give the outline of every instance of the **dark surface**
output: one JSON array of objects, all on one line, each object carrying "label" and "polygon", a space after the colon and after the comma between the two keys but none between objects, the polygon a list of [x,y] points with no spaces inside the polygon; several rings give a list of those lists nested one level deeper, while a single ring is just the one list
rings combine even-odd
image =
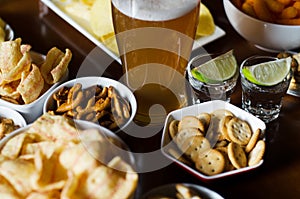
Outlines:
[{"label": "dark surface", "polygon": [[[225,198],[235,199],[248,198],[290,198],[300,198],[300,192],[300,98],[287,95],[284,99],[281,113],[279,119],[268,125],[266,135],[267,149],[265,156],[263,165],[258,169],[247,173],[232,177],[211,182],[205,182],[201,181],[185,171],[174,163],[161,169],[152,172],[142,173],[140,175],[138,188],[136,194],[136,198],[153,188],[164,184],[181,182],[198,184],[214,190],[220,194]],[[52,47],[55,46],[61,49],[69,48],[74,53],[70,67],[70,79],[80,76],[90,75],[107,76],[115,79],[119,79],[122,73],[121,66],[106,54],[99,49],[95,49],[95,45],[53,12],[51,10],[40,12],[40,2],[36,0],[0,0],[0,16],[15,30],[15,37],[21,37],[23,42],[31,44],[33,50],[44,54]],[[262,55],[270,53],[259,50],[254,45],[250,44],[237,34],[228,21],[225,15],[222,2],[215,0],[205,0],[204,2],[210,10],[213,15],[217,25],[227,32],[225,36],[203,47],[208,53],[219,52],[223,52],[233,49],[239,64],[244,59],[252,55],[257,54]],[[139,153],[153,151],[159,149],[161,136],[161,130],[156,135],[144,139],[131,137],[125,134],[119,134],[128,144],[132,150]],[[233,94],[231,103],[240,107],[241,105],[241,89],[239,83],[236,92]],[[145,165],[165,159],[159,156],[155,159],[146,161],[142,158],[138,158],[138,165]],[[87,59],[87,55],[92,55]],[[139,133],[147,133],[143,131]]]}]

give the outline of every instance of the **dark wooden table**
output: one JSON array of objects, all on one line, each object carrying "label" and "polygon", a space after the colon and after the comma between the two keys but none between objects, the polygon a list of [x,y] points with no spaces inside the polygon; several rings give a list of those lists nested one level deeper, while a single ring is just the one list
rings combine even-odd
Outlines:
[{"label": "dark wooden table", "polygon": [[[150,172],[139,174],[139,182],[136,194],[136,198],[153,188],[164,184],[181,182],[192,183],[204,186],[217,192],[225,198],[233,199],[256,198],[300,198],[300,98],[287,95],[284,97],[282,110],[278,119],[267,126],[267,148],[262,166],[256,170],[235,176],[211,182],[204,182],[200,180],[173,163],[163,168]],[[11,25],[15,32],[15,37],[22,38],[23,43],[27,43],[32,45],[32,50],[45,54],[51,47],[55,46],[61,49],[69,48],[73,53],[73,58],[70,67],[70,79],[87,75],[93,75],[104,76],[117,79],[121,76],[121,65],[100,49],[95,50],[96,46],[88,39],[62,19],[50,10],[45,10],[38,0],[0,0],[0,16]],[[202,47],[210,53],[225,51],[233,49],[237,58],[239,63],[245,58],[255,54],[264,55],[272,54],[260,50],[246,41],[238,35],[229,23],[224,12],[222,2],[215,0],[203,0],[212,13],[216,24],[226,32],[225,36]],[[161,132],[149,138],[141,139],[120,134],[133,151],[142,152],[146,152],[158,149],[160,144]],[[239,84],[235,93],[233,94],[231,103],[240,107],[241,105],[241,89]],[[142,158],[137,160],[139,165],[144,165],[148,163]],[[147,161],[154,163],[159,160],[155,159]]]}]

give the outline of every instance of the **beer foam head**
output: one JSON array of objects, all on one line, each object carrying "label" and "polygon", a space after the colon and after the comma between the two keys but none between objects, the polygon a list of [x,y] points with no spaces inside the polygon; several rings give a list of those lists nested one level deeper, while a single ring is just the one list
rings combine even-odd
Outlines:
[{"label": "beer foam head", "polygon": [[179,17],[187,13],[192,10],[195,6],[199,4],[199,0],[112,0],[113,5],[121,12],[127,16],[142,20],[149,21],[164,21],[174,19]]}]

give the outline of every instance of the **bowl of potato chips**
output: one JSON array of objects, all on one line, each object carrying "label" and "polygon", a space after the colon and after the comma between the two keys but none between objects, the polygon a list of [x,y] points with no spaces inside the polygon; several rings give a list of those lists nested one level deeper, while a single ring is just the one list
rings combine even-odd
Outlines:
[{"label": "bowl of potato chips", "polygon": [[43,109],[43,113],[50,113],[54,115],[64,115],[70,118],[74,118],[80,120],[87,120],[96,123],[113,131],[116,132],[125,128],[131,123],[135,115],[137,108],[137,103],[135,97],[129,88],[117,81],[106,77],[88,76],[86,77],[82,77],[67,81],[60,85],[51,92],[46,99]]},{"label": "bowl of potato chips", "polygon": [[0,43],[0,71],[1,75],[0,82],[0,105],[8,107],[21,113],[29,124],[42,114],[42,109],[45,99],[52,90],[68,78],[68,65],[71,59],[72,55],[71,51],[68,49],[64,52],[55,47],[51,48],[46,56],[31,50],[31,46],[28,44],[22,44],[21,38],[10,41],[5,41]]},{"label": "bowl of potato chips", "polygon": [[289,0],[284,1],[274,0],[223,0],[225,12],[229,21],[235,30],[245,39],[259,48],[267,51],[276,52],[295,49],[300,47],[300,2]]},{"label": "bowl of potato chips", "polygon": [[134,157],[124,142],[117,136],[109,130],[100,126],[87,121],[79,120],[69,120],[67,117],[44,114],[34,122],[25,127],[18,129],[0,142],[0,175],[1,187],[0,198],[96,198],[100,198],[123,199],[132,198],[136,189],[138,180],[138,175],[135,171],[135,162]]}]

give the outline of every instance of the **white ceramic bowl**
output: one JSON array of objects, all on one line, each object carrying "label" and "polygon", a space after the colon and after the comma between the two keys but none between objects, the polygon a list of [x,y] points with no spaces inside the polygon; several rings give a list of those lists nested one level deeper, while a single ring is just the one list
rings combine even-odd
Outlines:
[{"label": "white ceramic bowl", "polygon": [[[47,96],[51,93],[50,92],[60,84],[68,79],[68,70],[65,75],[62,77],[60,81],[54,84],[36,100],[28,104],[24,104],[20,105],[21,104],[15,104],[5,100],[1,99],[0,100],[0,105],[3,106],[8,107],[21,113],[22,115],[25,119],[27,123],[31,123],[32,122],[40,116],[43,112],[43,106]],[[32,51],[30,52],[33,62],[38,64],[43,61],[44,61],[45,57],[44,55]]]},{"label": "white ceramic bowl", "polygon": [[6,24],[4,28],[5,34],[5,41],[10,41],[14,39],[14,32],[10,25],[8,24]]},{"label": "white ceramic bowl", "polygon": [[83,89],[88,88],[88,87],[98,85],[103,87],[107,87],[112,86],[117,90],[121,97],[125,98],[130,104],[131,108],[131,115],[129,119],[126,123],[119,127],[120,128],[116,131],[122,130],[128,126],[132,121],[136,113],[137,109],[137,104],[136,99],[130,89],[123,84],[115,80],[109,78],[101,77],[90,76],[86,77],[82,77],[71,80],[68,81],[62,84],[53,90],[51,92],[48,96],[46,100],[43,108],[43,112],[46,113],[50,108],[52,111],[55,101],[52,96],[53,96],[53,94],[58,92],[62,87],[71,87],[75,85],[76,83],[80,83],[81,84]]},{"label": "white ceramic bowl", "polygon": [[7,119],[12,119],[14,122],[14,124],[19,126],[22,127],[26,126],[27,124],[23,116],[18,112],[12,109],[6,107],[0,106],[0,117],[9,118]]},{"label": "white ceramic bowl", "polygon": [[[79,129],[79,130],[96,129],[105,139],[106,146],[110,148],[109,154],[104,154],[108,156],[103,159],[98,159],[98,160],[107,165],[107,163],[114,157],[118,156],[135,170],[136,166],[134,154],[132,153],[126,143],[119,137],[116,134],[109,130],[105,128],[91,122],[79,120],[74,120],[75,124],[75,127]],[[33,125],[31,124],[30,124],[26,126],[18,129],[13,132],[6,137],[1,140],[0,141],[0,151],[1,151],[5,144],[11,139],[15,136],[16,136],[27,131]],[[117,168],[111,167],[118,170],[119,170],[123,172],[123,168]],[[87,147],[86,143],[83,142],[81,143]],[[133,192],[131,197],[128,198],[133,198],[134,192]],[[108,162],[104,162],[104,161],[108,161]],[[128,169],[126,168],[124,167],[124,169]]]},{"label": "white ceramic bowl", "polygon": [[244,38],[251,43],[264,50],[276,52],[287,50],[291,50],[300,47],[300,25],[283,25],[265,22],[261,20],[252,17],[246,14],[239,10],[236,6],[232,4],[231,0],[223,0],[224,9],[228,19],[231,24],[236,31]]},{"label": "white ceramic bowl", "polygon": [[227,102],[218,100],[213,100],[215,101],[210,101],[182,108],[169,113],[166,119],[164,126],[161,144],[161,149],[163,154],[168,158],[176,163],[180,166],[185,170],[191,173],[197,177],[202,180],[207,181],[218,179],[246,172],[254,169],[262,165],[263,161],[262,159],[258,164],[252,166],[248,166],[240,169],[237,169],[210,176],[204,174],[197,170],[193,167],[180,161],[172,156],[169,152],[170,149],[177,151],[179,150],[170,137],[168,131],[168,126],[172,120],[181,120],[184,116],[191,115],[195,116],[199,114],[204,112],[209,113],[213,112],[214,110],[223,109],[231,111],[235,116],[239,118],[248,122],[251,127],[253,131],[260,128],[264,134],[266,127],[264,122],[256,117],[245,111]]}]

